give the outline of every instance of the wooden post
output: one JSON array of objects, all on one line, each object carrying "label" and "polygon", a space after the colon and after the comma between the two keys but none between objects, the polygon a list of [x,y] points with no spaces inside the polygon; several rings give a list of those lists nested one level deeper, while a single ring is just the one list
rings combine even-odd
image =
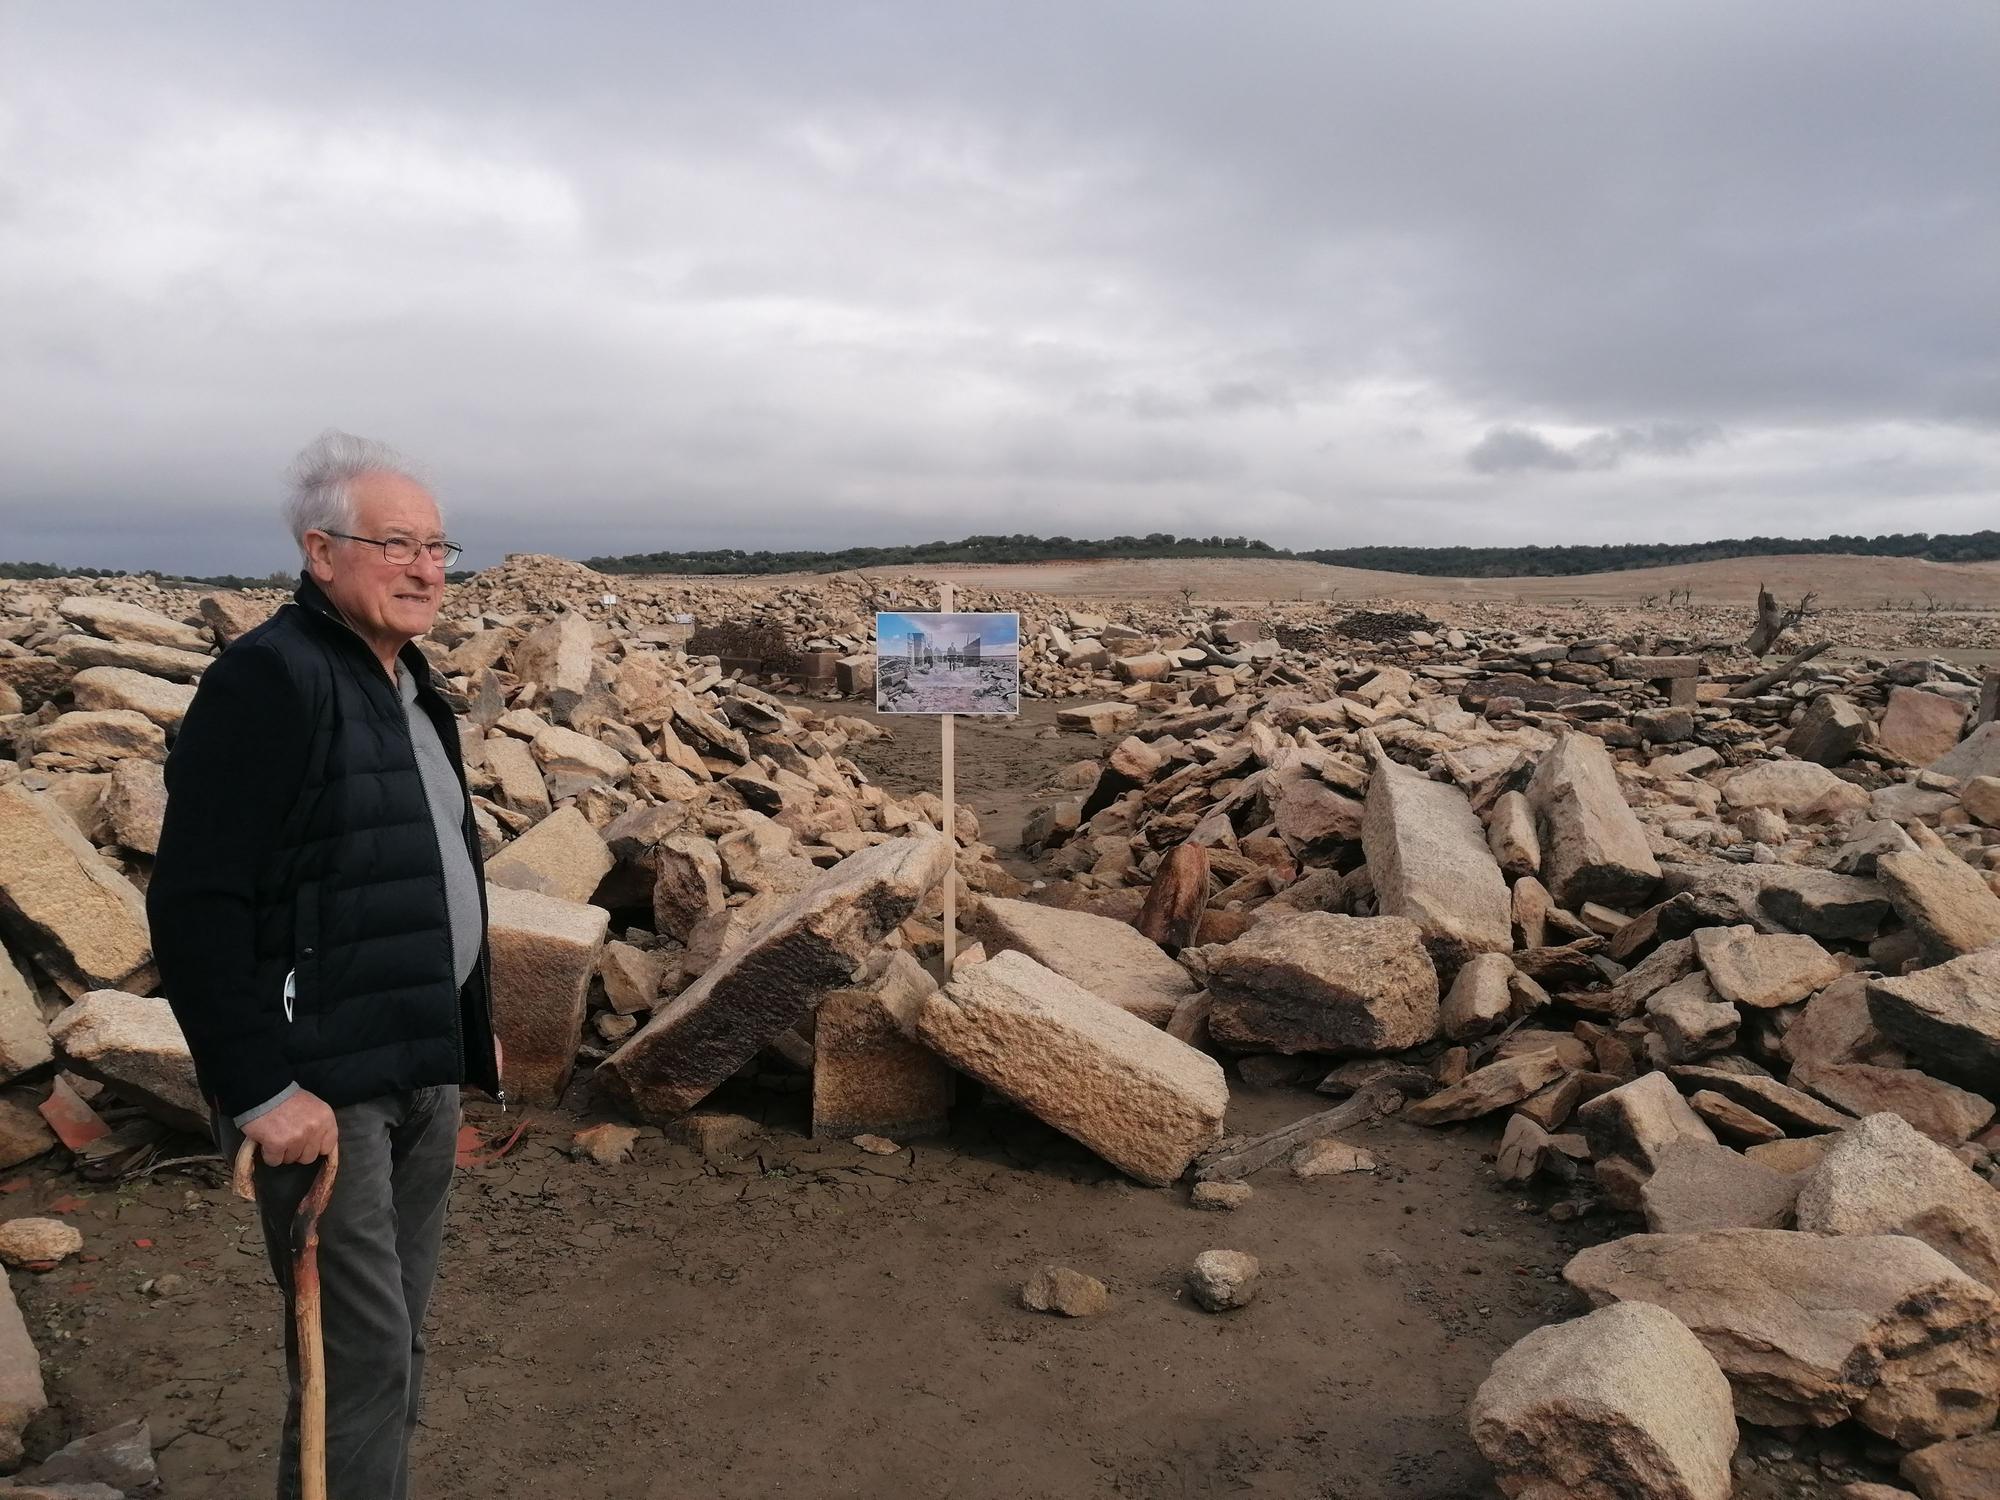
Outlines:
[{"label": "wooden post", "polygon": [[[956,943],[955,751],[954,715],[947,713],[941,716],[941,774],[942,832],[951,843],[952,861],[946,873],[943,900],[943,966],[945,979],[949,981],[955,961]],[[948,580],[940,585],[942,613],[948,614],[954,611],[954,587]]]}]

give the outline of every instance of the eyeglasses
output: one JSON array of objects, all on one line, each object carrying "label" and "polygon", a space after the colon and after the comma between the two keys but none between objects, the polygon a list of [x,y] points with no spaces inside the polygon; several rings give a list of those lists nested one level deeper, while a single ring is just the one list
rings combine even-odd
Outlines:
[{"label": "eyeglasses", "polygon": [[420,543],[407,537],[394,537],[384,540],[362,537],[344,533],[328,531],[328,535],[380,547],[387,562],[392,565],[405,566],[415,561],[421,551],[433,561],[449,568],[463,553],[461,545],[445,540]]}]

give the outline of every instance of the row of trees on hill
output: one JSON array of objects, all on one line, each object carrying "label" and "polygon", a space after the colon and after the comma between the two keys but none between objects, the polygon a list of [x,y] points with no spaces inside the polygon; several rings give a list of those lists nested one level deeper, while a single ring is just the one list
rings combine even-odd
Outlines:
[{"label": "row of trees on hill", "polygon": [[1182,537],[1162,532],[1141,536],[1121,535],[1097,540],[1025,535],[975,535],[956,542],[936,541],[913,545],[860,547],[837,550],[747,551],[729,548],[700,551],[647,553],[585,559],[586,565],[605,573],[753,574],[841,571],[860,568],[940,564],[1014,563],[1105,559],[1239,556],[1282,557],[1290,555],[1259,540],[1240,537]]},{"label": "row of trees on hill", "polygon": [[1868,536],[1838,534],[1822,538],[1753,537],[1684,544],[1676,543],[1495,547],[1433,547],[1377,546],[1299,551],[1296,557],[1333,565],[1427,576],[1458,577],[1563,576],[1653,568],[1740,558],[1798,554],[1838,554],[1913,558],[1942,562],[2000,561],[2000,531],[1985,530],[1968,534],[1903,533]]}]

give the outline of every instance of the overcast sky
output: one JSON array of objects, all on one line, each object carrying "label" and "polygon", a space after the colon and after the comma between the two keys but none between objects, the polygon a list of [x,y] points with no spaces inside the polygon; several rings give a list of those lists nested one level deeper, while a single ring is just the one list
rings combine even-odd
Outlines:
[{"label": "overcast sky", "polygon": [[475,566],[517,549],[584,555],[665,548],[834,546],[1003,532],[1252,534],[1280,546],[1658,539],[2000,526],[2000,7],[1991,0],[1691,0],[1008,3],[154,4],[0,0],[0,557],[205,572],[291,566],[274,510],[290,455],[329,424],[386,439],[425,461]]}]

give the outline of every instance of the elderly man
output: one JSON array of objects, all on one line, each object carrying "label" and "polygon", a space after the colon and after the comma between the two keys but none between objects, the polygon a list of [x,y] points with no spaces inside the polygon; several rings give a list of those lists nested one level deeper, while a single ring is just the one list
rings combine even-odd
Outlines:
[{"label": "elderly man", "polygon": [[[290,1307],[290,1224],[323,1156],[338,1142],[340,1169],[320,1230],[330,1500],[403,1500],[424,1360],[422,1325],[439,1255],[464,1083],[504,1099],[490,1010],[482,868],[451,712],[432,685],[428,662],[412,642],[431,628],[457,546],[444,538],[437,502],[389,448],[330,431],[299,455],[287,515],[305,564],[294,601],[232,645],[205,673],[167,766],[168,804],[148,904],[163,986],[187,1038],[227,1150],[246,1137],[258,1147],[257,1193],[271,1264]],[[299,1493],[299,1363],[288,1332],[292,1395],[280,1458],[280,1500]]]}]

